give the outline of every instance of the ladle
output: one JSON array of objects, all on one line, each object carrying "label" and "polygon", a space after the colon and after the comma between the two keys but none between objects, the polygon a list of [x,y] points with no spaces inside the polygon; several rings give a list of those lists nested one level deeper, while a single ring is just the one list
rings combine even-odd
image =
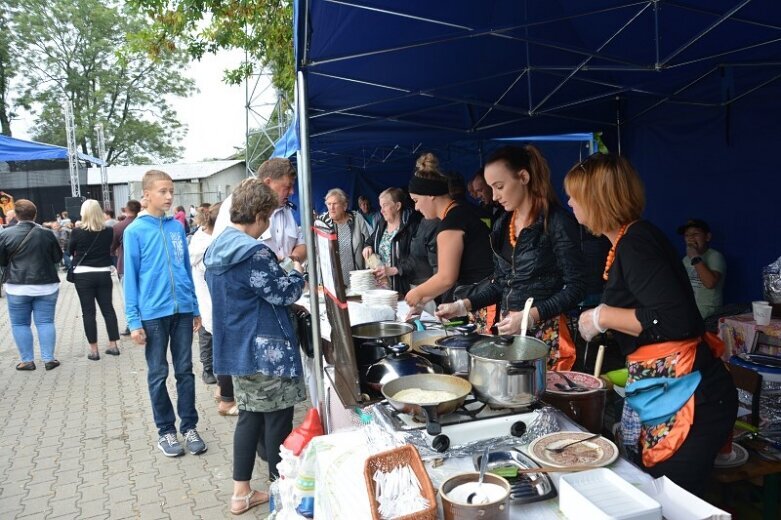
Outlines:
[{"label": "ladle", "polygon": [[486,446],[482,455],[478,481],[478,485],[474,492],[469,494],[466,500],[468,504],[484,504],[489,502],[490,498],[484,494],[480,493],[484,478],[487,469],[490,450],[490,446]]}]

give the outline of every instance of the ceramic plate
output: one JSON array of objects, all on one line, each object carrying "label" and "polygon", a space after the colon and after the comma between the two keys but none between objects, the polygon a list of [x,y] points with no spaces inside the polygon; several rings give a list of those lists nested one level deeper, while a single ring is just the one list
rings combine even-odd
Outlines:
[{"label": "ceramic plate", "polygon": [[601,379],[585,373],[569,371],[560,371],[558,374],[551,371],[547,371],[546,376],[546,391],[555,394],[570,394],[574,392],[563,391],[555,386],[557,383],[568,387],[567,383],[559,374],[563,374],[575,383],[594,390],[604,387],[604,383]]},{"label": "ceramic plate", "polygon": [[736,443],[732,443],[732,451],[726,455],[719,454],[714,461],[714,468],[733,468],[745,464],[749,457],[748,451],[742,446]]},{"label": "ceramic plate", "polygon": [[564,431],[549,434],[532,441],[527,450],[529,455],[544,465],[565,468],[571,466],[587,466],[600,467],[608,465],[617,459],[619,452],[615,444],[603,437],[599,437],[573,445],[558,453],[547,450],[546,448],[555,448],[594,435],[589,432]]}]

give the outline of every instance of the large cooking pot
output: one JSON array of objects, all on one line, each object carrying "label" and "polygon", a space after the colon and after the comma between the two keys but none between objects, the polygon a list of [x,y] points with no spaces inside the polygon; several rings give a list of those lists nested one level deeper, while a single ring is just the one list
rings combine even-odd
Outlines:
[{"label": "large cooking pot", "polygon": [[421,356],[411,353],[409,345],[402,342],[385,348],[391,353],[370,366],[367,371],[365,377],[366,387],[377,396],[381,395],[381,389],[384,384],[404,376],[419,374],[432,374],[441,373],[441,368],[434,365],[429,361]]},{"label": "large cooking pot", "polygon": [[475,325],[471,324],[456,328],[446,336],[436,339],[433,345],[423,345],[419,347],[422,353],[429,359],[442,367],[445,373],[466,377],[469,372],[469,356],[467,350],[470,346],[487,337],[477,334]]},{"label": "large cooking pot", "polygon": [[493,407],[508,408],[529,407],[540,399],[546,388],[546,367],[549,350],[548,345],[534,337],[524,336],[496,336],[479,341],[468,349],[470,360],[469,380],[473,387],[475,397]]},{"label": "large cooking pot", "polygon": [[[421,374],[401,377],[384,384],[381,389],[382,394],[393,408],[402,413],[413,415],[419,418],[424,418],[427,422],[427,433],[431,435],[437,435],[441,433],[441,426],[438,421],[440,416],[451,413],[464,403],[465,398],[472,390],[472,385],[467,381],[461,378],[449,375],[437,374]],[[440,402],[422,403],[412,403],[393,398],[396,394],[403,390],[412,388],[427,390],[446,391],[456,396],[452,399]]]},{"label": "large cooking pot", "polygon": [[407,341],[408,337],[414,330],[414,326],[407,323],[388,321],[381,321],[352,326],[351,330],[357,362],[359,374],[364,374],[369,367],[387,355],[385,347]]},{"label": "large cooking pot", "polygon": [[548,374],[548,381],[547,389],[542,399],[547,403],[560,410],[577,423],[593,433],[602,433],[604,412],[607,391],[603,380],[585,373],[573,372],[564,372],[565,376],[590,389],[583,391],[570,391],[565,389],[566,385],[557,387],[554,383],[565,380],[554,373]]}]

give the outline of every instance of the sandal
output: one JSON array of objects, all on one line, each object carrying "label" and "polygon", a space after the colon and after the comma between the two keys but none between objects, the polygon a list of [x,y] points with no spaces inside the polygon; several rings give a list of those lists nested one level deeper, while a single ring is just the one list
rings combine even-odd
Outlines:
[{"label": "sandal", "polygon": [[230,408],[226,410],[220,409],[218,407],[218,413],[222,416],[238,416],[239,414],[238,406],[234,403]]},{"label": "sandal", "polygon": [[16,365],[16,370],[23,371],[31,371],[36,369],[36,364],[32,361],[28,361],[30,362],[22,362]]},{"label": "sandal", "polygon": [[105,350],[105,354],[109,355],[116,356],[120,355],[120,351],[119,351],[118,347],[112,347],[114,348],[109,348]]},{"label": "sandal", "polygon": [[100,356],[98,352],[92,352],[87,355],[87,357],[88,359],[94,361],[100,360]]},{"label": "sandal", "polygon": [[[269,497],[268,493],[262,492],[255,490],[251,490],[249,494],[243,497],[232,496],[231,499],[232,504],[230,510],[233,515],[240,515],[257,506],[269,502]],[[233,504],[237,502],[240,503],[240,507],[236,508]]]},{"label": "sandal", "polygon": [[53,361],[45,362],[45,368],[47,371],[52,370],[60,366],[60,362],[57,360],[51,360]]}]

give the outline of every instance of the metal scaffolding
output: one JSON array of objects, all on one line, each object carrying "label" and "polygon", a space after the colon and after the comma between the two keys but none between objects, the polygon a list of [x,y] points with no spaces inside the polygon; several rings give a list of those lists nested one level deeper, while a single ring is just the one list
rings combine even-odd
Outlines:
[{"label": "metal scaffolding", "polygon": [[110,198],[110,193],[108,185],[107,174],[105,143],[104,133],[102,124],[98,124],[96,128],[98,145],[99,157],[103,162],[100,166],[100,171],[103,205],[104,210],[112,209],[112,204]]},{"label": "metal scaffolding", "polygon": [[66,133],[71,189],[71,193],[72,197],[80,197],[80,183],[79,176],[78,153],[76,145],[75,128],[75,124],[72,104],[70,100],[66,99],[64,103],[64,109]]}]

